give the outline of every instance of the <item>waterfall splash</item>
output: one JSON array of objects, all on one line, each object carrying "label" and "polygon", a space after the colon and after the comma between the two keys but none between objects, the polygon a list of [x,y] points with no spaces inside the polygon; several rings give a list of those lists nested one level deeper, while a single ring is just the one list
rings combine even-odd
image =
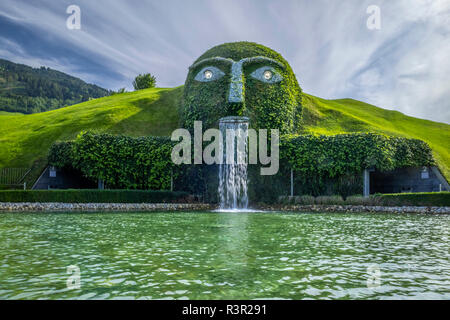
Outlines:
[{"label": "waterfall splash", "polygon": [[248,208],[247,183],[247,162],[248,148],[247,144],[249,119],[245,117],[227,117],[220,119],[219,128],[225,143],[223,150],[223,160],[219,168],[219,188],[220,210],[227,210],[236,211]]}]

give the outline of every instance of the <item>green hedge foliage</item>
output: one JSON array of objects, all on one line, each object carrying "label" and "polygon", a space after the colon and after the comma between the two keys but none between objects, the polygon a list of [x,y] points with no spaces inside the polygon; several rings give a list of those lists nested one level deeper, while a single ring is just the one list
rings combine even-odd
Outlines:
[{"label": "green hedge foliage", "polygon": [[364,197],[360,195],[355,195],[347,197],[345,200],[339,196],[322,196],[314,197],[309,195],[290,197],[286,196],[280,197],[278,202],[285,204],[312,205],[352,205],[375,206],[450,206],[450,192],[431,192],[429,193],[412,193],[390,194],[380,194],[372,195],[369,197]]},{"label": "green hedge foliage", "polygon": [[[419,140],[389,137],[371,133],[357,133],[332,136],[286,136],[281,139],[280,158],[280,172],[275,176],[261,176],[257,165],[249,165],[249,194],[261,201],[276,201],[278,196],[289,193],[290,168],[294,169],[295,190],[301,190],[302,194],[310,194],[316,196],[326,194],[339,194],[344,197],[362,192],[361,172],[365,168],[376,168],[383,171],[410,166],[416,167],[431,166],[434,162],[431,151],[427,144]],[[82,133],[74,141],[54,144],[50,150],[49,164],[58,167],[73,167],[92,180],[103,179],[110,189],[138,189],[169,190],[172,176],[176,190],[185,190],[197,195],[211,193],[210,198],[217,196],[217,171],[215,166],[197,165],[187,165],[175,166],[171,160],[171,151],[175,143],[168,138],[148,137],[135,138],[105,134]]]},{"label": "green hedge foliage", "polygon": [[72,151],[73,145],[73,141],[65,141],[61,142],[55,142],[50,148],[48,156],[48,162],[53,166],[60,168],[68,168],[73,167],[73,162],[74,160]]},{"label": "green hedge foliage", "polygon": [[410,193],[392,194],[388,194],[376,195],[373,197],[377,197],[381,200],[379,201],[382,205],[395,206],[450,206],[450,192],[437,192],[431,193]]},{"label": "green hedge foliage", "polygon": [[375,168],[381,171],[387,171],[404,167],[413,167],[430,166],[435,165],[430,147],[424,142],[420,140],[395,137],[389,137],[384,135],[371,133],[356,133],[352,134],[343,134],[331,136],[318,136],[310,135],[287,137],[281,140],[280,157],[295,171],[305,177],[326,177],[331,178],[354,174],[360,174],[364,168]]},{"label": "green hedge foliage", "polygon": [[102,179],[110,189],[137,189],[170,190],[172,173],[176,179],[177,170],[173,170],[175,166],[171,160],[171,154],[174,143],[167,137],[144,137],[134,138],[121,135],[117,136],[109,134],[97,134],[86,132],[80,134],[74,141],[54,144],[51,148],[48,158],[50,165],[61,167],[70,166],[81,171],[84,176],[93,180]]},{"label": "green hedge foliage", "polygon": [[74,203],[160,203],[183,202],[188,199],[188,194],[184,192],[158,191],[130,190],[104,190],[91,189],[87,190],[13,190],[0,190],[0,202],[51,202]]}]

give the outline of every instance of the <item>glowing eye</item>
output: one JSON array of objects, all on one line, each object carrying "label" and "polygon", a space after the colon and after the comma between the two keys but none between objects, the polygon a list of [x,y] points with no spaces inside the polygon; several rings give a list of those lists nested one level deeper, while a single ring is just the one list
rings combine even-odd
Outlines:
[{"label": "glowing eye", "polygon": [[208,80],[212,78],[213,74],[210,70],[206,70],[205,72],[204,70],[204,75],[205,79],[209,79]]},{"label": "glowing eye", "polygon": [[270,80],[271,79],[273,75],[271,71],[270,70],[266,70],[263,75],[266,80]]},{"label": "glowing eye", "polygon": [[274,68],[269,66],[263,66],[254,71],[251,75],[253,78],[265,83],[272,84],[279,82],[283,79],[282,75]]},{"label": "glowing eye", "polygon": [[216,80],[221,78],[226,74],[216,67],[212,66],[207,66],[197,73],[197,74],[194,79],[201,82],[208,82]]}]

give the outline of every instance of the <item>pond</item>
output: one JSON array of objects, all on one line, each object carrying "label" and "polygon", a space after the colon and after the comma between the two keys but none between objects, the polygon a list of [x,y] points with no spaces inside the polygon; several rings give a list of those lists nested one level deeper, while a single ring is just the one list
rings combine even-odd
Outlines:
[{"label": "pond", "polygon": [[295,299],[390,299],[395,298],[450,299],[450,261],[448,236],[450,227],[450,215],[290,213],[268,212],[229,213],[205,212],[179,212],[175,213],[0,213],[0,299]]}]

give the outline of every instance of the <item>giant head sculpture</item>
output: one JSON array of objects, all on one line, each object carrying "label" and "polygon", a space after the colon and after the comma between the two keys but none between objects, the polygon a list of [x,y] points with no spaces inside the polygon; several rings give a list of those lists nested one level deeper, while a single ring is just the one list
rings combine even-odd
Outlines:
[{"label": "giant head sculpture", "polygon": [[220,118],[228,116],[245,116],[250,118],[250,126],[256,129],[279,129],[281,133],[292,133],[301,115],[301,89],[291,68],[287,62],[280,54],[269,48],[255,43],[247,42],[236,42],[223,44],[212,48],[199,57],[190,67],[185,84],[181,113],[182,127],[191,128],[194,121],[203,121],[203,128],[217,127]]}]

